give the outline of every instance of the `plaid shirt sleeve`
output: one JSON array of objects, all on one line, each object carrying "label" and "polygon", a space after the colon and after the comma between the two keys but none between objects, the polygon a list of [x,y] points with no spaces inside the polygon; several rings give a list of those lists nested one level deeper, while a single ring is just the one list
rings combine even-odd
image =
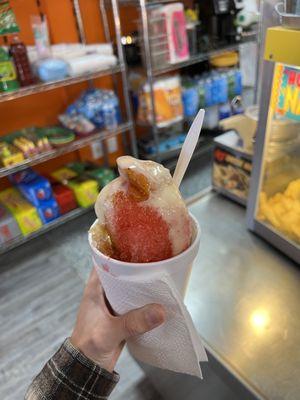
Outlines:
[{"label": "plaid shirt sleeve", "polygon": [[116,373],[110,373],[88,358],[72,345],[69,339],[66,339],[60,348],[54,355],[45,365],[40,373],[35,377],[28,390],[25,396],[25,400],[67,400],[71,399],[84,400],[98,400],[107,399],[118,381],[120,376]]}]

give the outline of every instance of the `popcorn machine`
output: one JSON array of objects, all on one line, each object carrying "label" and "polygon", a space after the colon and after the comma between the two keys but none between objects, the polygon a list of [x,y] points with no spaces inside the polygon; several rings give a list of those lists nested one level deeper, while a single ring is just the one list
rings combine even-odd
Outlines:
[{"label": "popcorn machine", "polygon": [[282,27],[272,27],[267,30],[265,48],[258,126],[257,130],[247,214],[247,222],[248,228],[259,235],[300,264],[300,52],[298,46],[300,42],[300,30],[287,29]]}]

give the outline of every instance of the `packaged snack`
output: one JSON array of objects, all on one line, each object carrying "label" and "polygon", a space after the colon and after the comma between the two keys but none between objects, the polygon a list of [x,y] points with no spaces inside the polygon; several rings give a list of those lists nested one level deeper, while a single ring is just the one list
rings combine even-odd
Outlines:
[{"label": "packaged snack", "polygon": [[5,142],[12,144],[19,149],[23,153],[26,158],[29,158],[39,153],[51,150],[52,148],[47,137],[43,133],[43,128],[30,127],[8,134],[10,135],[5,136]]},{"label": "packaged snack", "polygon": [[8,177],[10,181],[11,182],[16,185],[23,183],[27,183],[37,178],[38,176],[38,174],[33,170],[31,168],[27,168],[27,169],[20,171],[17,172],[9,175]]},{"label": "packaged snack", "polygon": [[75,134],[71,130],[58,126],[55,126],[51,127],[43,128],[44,135],[45,134],[46,135],[48,139],[50,144],[56,147],[62,146],[71,142],[75,140]]},{"label": "packaged snack", "polygon": [[38,150],[35,145],[34,142],[30,140],[23,136],[16,137],[13,141],[14,146],[21,150],[25,157],[28,158],[29,158],[37,154],[38,154]]},{"label": "packaged snack", "polygon": [[59,217],[60,216],[59,207],[56,200],[53,197],[45,201],[38,206],[36,208],[43,223],[46,224]]},{"label": "packaged snack", "polygon": [[40,80],[44,82],[54,81],[58,80],[63,79],[68,76],[68,66],[67,62],[61,59],[47,58],[48,59],[39,60],[35,66],[36,70],[36,73]]},{"label": "packaged snack", "polygon": [[26,128],[21,131],[24,137],[30,140],[34,143],[37,150],[40,153],[44,152],[49,151],[53,148],[52,147],[45,133],[44,128],[40,128],[30,127],[31,128]]},{"label": "packaged snack", "polygon": [[11,7],[10,6],[9,1],[5,0],[0,0],[0,35],[15,33],[19,32],[19,27],[17,24],[14,13]]},{"label": "packaged snack", "polygon": [[180,62],[189,59],[189,48],[184,11],[184,7],[182,3],[174,3],[168,5],[162,6],[155,9],[152,13],[153,17],[160,18],[164,18],[164,29],[166,33],[167,43],[168,41],[169,62],[172,64]]},{"label": "packaged snack", "polygon": [[0,245],[4,244],[21,235],[21,234],[20,230],[16,221],[11,214],[7,209],[0,205]]},{"label": "packaged snack", "polygon": [[76,110],[75,110],[69,114],[62,114],[58,116],[59,121],[60,121],[63,126],[76,132],[76,134],[81,135],[87,135],[91,133],[95,130],[96,126],[81,114],[78,114]]},{"label": "packaged snack", "polygon": [[24,156],[23,153],[19,151],[16,147],[8,143],[2,142],[0,142],[0,162],[3,166],[7,167],[20,163],[24,160]]},{"label": "packaged snack", "polygon": [[[156,117],[156,122],[158,127],[165,127],[175,122],[182,120],[183,116],[183,109],[181,95],[181,86],[179,76],[174,76],[165,78],[157,80],[154,84],[154,93]],[[148,83],[144,85],[142,94],[140,93],[139,103],[138,120],[151,123],[152,119],[151,110],[151,105],[150,86]]]},{"label": "packaged snack", "polygon": [[110,168],[102,167],[100,167],[87,171],[86,175],[95,180],[97,181],[99,185],[99,189],[103,188],[105,186],[114,179],[116,178],[116,175],[114,171]]},{"label": "packaged snack", "polygon": [[39,206],[50,199],[53,195],[51,186],[48,180],[41,176],[37,176],[36,178],[28,182],[24,182],[17,184],[18,188],[25,198],[29,201],[35,206]]},{"label": "packaged snack", "polygon": [[8,188],[0,193],[0,200],[4,205],[13,215],[16,220],[23,235],[25,236],[41,228],[42,224],[41,220],[35,207],[26,200],[24,198],[17,189],[13,188]]},{"label": "packaged snack", "polygon": [[76,199],[75,198],[72,190],[64,185],[60,184],[53,184],[52,186],[53,190],[53,193],[59,207],[60,215],[65,214],[74,209],[77,207]]},{"label": "packaged snack", "polygon": [[17,80],[16,70],[15,69],[14,65],[10,57],[6,51],[4,49],[0,47],[0,92],[7,92],[15,90],[19,88],[19,84]]},{"label": "packaged snack", "polygon": [[75,114],[81,115],[93,123],[98,128],[115,129],[121,122],[121,115],[119,101],[114,92],[110,90],[90,89],[83,92],[77,100],[67,108],[65,114],[71,116]]},{"label": "packaged snack", "polygon": [[70,180],[76,177],[77,177],[77,173],[73,171],[73,170],[69,168],[64,167],[62,168],[61,168],[52,172],[51,172],[50,176],[56,181],[66,185],[69,181]]},{"label": "packaged snack", "polygon": [[98,192],[98,185],[97,181],[90,179],[81,178],[77,178],[77,179],[70,180],[68,183],[68,187],[72,189],[76,198],[78,204],[82,207],[88,207],[94,204],[97,198]]},{"label": "packaged snack", "polygon": [[84,177],[90,178],[97,181],[100,189],[103,187],[116,177],[116,175],[113,169],[105,167],[100,167],[92,163],[86,162],[74,162],[69,164],[66,166],[70,168],[73,170],[79,175],[83,176]]}]

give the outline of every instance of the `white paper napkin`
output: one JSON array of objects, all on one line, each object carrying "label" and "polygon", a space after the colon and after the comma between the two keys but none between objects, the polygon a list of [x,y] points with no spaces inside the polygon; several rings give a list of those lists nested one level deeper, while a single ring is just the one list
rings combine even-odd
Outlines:
[{"label": "white paper napkin", "polygon": [[128,342],[129,349],[133,356],[139,360],[157,367],[177,372],[193,375],[202,378],[200,363],[202,361],[207,361],[207,355],[196,330],[190,315],[183,301],[170,276],[165,272],[161,273],[157,272],[146,279],[139,277],[117,277],[112,275],[107,266],[103,268],[95,263],[98,274],[104,288],[107,297],[115,312],[119,314],[123,314],[133,309],[138,308],[150,303],[158,303],[163,305],[166,311],[166,320],[164,324],[147,333],[131,338]]}]

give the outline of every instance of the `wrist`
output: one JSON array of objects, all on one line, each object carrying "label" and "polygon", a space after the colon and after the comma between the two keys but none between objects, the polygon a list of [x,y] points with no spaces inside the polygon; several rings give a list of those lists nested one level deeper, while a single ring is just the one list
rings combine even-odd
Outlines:
[{"label": "wrist", "polygon": [[92,338],[84,338],[78,337],[74,331],[71,337],[70,336],[70,341],[72,345],[76,348],[86,357],[96,364],[105,369],[112,374],[115,365],[114,358],[112,353],[108,353],[101,349],[99,347]]}]

